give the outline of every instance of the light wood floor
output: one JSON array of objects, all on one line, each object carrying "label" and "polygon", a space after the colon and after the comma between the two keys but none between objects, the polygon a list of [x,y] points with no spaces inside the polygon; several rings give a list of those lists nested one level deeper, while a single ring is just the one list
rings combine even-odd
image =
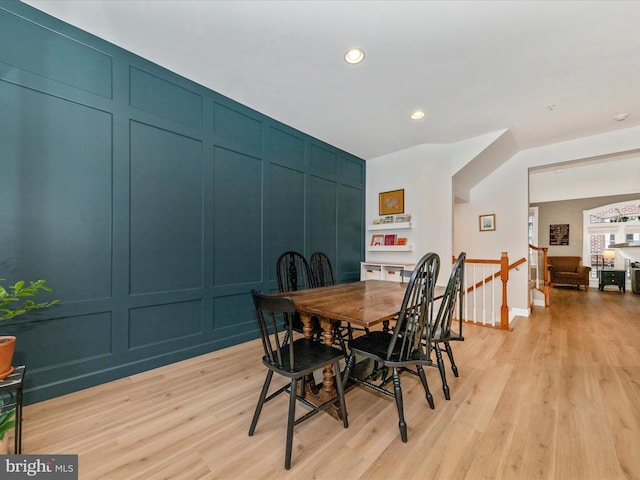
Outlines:
[{"label": "light wood floor", "polygon": [[23,453],[79,454],[80,479],[160,479],[475,479],[639,479],[640,471],[640,295],[628,293],[552,289],[552,308],[535,307],[532,317],[514,319],[512,332],[465,325],[467,341],[453,345],[461,377],[449,375],[452,401],[444,401],[437,369],[427,371],[437,408],[429,410],[419,380],[404,374],[402,380],[409,434],[408,444],[400,442],[394,400],[359,388],[348,391],[349,429],[324,413],[296,427],[292,470],[283,470],[287,399],[283,396],[265,406],[254,438],[246,435],[265,372],[260,362],[261,345],[254,341],[34,405],[25,408]]}]

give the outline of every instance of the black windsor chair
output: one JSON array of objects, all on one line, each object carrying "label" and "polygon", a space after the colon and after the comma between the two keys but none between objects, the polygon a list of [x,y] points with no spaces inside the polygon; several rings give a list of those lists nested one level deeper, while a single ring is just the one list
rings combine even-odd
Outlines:
[{"label": "black windsor chair", "polygon": [[[440,265],[439,255],[428,252],[417,264],[408,282],[400,312],[394,328],[392,332],[374,331],[354,339],[349,344],[350,353],[344,375],[345,384],[349,380],[395,398],[399,419],[399,427],[402,441],[407,442],[407,427],[404,418],[400,373],[404,371],[420,376],[430,408],[434,408],[433,398],[429,390],[423,366],[433,366],[430,356],[431,342],[422,342],[423,332],[431,330],[430,324],[433,317],[433,296]],[[374,371],[369,377],[362,379],[349,375],[354,365],[356,354],[372,359],[381,366],[384,373],[378,383],[373,383],[377,378],[378,372]],[[383,387],[393,380],[393,393]],[[387,371],[392,368],[392,377],[387,379]],[[415,372],[408,367],[415,367]]]},{"label": "black windsor chair", "polygon": [[[312,288],[316,286],[311,275],[311,270],[309,264],[302,254],[295,251],[287,251],[280,255],[276,263],[277,276],[279,291],[283,293],[305,289]],[[285,321],[289,322],[292,317],[293,330],[299,333],[303,333],[303,323],[296,311],[293,315],[285,315]],[[313,316],[311,320],[312,328],[312,334],[315,339],[321,339],[322,330],[318,319]],[[288,338],[286,336],[285,343]]]},{"label": "black windsor chair", "polygon": [[[337,402],[333,398],[318,406],[313,405],[301,396],[297,395],[298,391],[304,392],[304,378],[332,363],[335,375],[336,387],[342,413],[344,429],[348,427],[347,413],[342,382],[340,376],[339,361],[344,358],[343,351],[306,338],[293,340],[291,321],[285,326],[280,317],[285,314],[292,314],[296,308],[290,297],[264,296],[252,290],[252,296],[258,318],[264,350],[263,363],[268,369],[266,377],[249,430],[249,436],[253,436],[263,405],[283,392],[288,391],[290,396],[287,429],[285,457],[285,468],[290,470],[294,426]],[[290,382],[268,396],[269,386],[274,373],[290,378]],[[312,409],[296,420],[295,416],[296,399]],[[292,340],[287,343],[281,342],[283,328],[287,330],[288,335]],[[297,388],[300,380],[301,388]]]},{"label": "black windsor chair", "polygon": [[[335,278],[331,262],[329,258],[325,253],[317,251],[312,254],[310,258],[310,266],[313,281],[317,287],[322,287],[336,284]],[[369,329],[358,327],[353,327],[348,323],[344,325],[340,322],[335,322],[335,337],[346,354],[347,350],[345,344],[345,340],[350,341],[353,337],[353,330],[359,330],[364,331],[368,333]]]},{"label": "black windsor chair", "polygon": [[309,261],[312,278],[316,286],[320,287],[334,285],[336,284],[334,273],[330,259],[325,253],[317,251],[312,254]]},{"label": "black windsor chair", "polygon": [[[452,269],[448,283],[440,305],[436,319],[432,326],[432,330],[429,336],[436,354],[437,364],[442,381],[444,394],[446,399],[450,401],[450,391],[447,383],[442,352],[440,345],[442,343],[451,363],[451,367],[455,377],[459,376],[457,367],[455,363],[452,350],[450,344],[451,341],[464,341],[464,337],[462,331],[464,304],[464,269],[466,256],[466,252],[461,252]],[[457,313],[458,328],[457,332],[451,330],[452,322]]]}]

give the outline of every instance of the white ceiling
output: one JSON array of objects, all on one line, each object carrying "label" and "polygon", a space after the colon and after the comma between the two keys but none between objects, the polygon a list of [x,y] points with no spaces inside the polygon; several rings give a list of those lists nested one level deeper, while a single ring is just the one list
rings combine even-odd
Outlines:
[{"label": "white ceiling", "polygon": [[535,203],[586,198],[640,193],[640,154],[635,153],[624,155],[558,164],[530,170],[529,175],[529,203]]},{"label": "white ceiling", "polygon": [[[451,143],[506,128],[511,129],[520,149],[591,135],[640,124],[640,1],[283,1],[159,0],[27,0],[29,4],[306,133],[366,159],[426,143]],[[366,50],[365,62],[354,67],[343,62],[344,51],[355,45]],[[411,121],[408,115],[418,107],[429,112],[424,120]],[[621,123],[612,118],[622,112],[630,115]]]}]

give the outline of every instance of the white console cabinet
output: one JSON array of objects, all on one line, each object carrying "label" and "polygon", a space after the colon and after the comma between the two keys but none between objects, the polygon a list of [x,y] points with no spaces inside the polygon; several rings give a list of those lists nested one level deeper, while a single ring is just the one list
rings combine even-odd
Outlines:
[{"label": "white console cabinet", "polygon": [[395,281],[399,282],[402,281],[402,272],[405,271],[411,272],[414,268],[416,264],[394,263],[372,262],[361,262],[361,280],[380,280]]}]

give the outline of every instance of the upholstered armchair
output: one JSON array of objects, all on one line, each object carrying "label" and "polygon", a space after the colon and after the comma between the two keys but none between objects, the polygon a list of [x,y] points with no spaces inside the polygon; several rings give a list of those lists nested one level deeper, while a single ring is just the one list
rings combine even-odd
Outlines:
[{"label": "upholstered armchair", "polygon": [[589,287],[589,279],[591,267],[583,266],[581,257],[577,256],[548,256],[548,268],[550,275],[550,283],[552,287],[557,284],[562,285],[573,285],[579,288],[581,285],[585,287],[585,292]]}]

